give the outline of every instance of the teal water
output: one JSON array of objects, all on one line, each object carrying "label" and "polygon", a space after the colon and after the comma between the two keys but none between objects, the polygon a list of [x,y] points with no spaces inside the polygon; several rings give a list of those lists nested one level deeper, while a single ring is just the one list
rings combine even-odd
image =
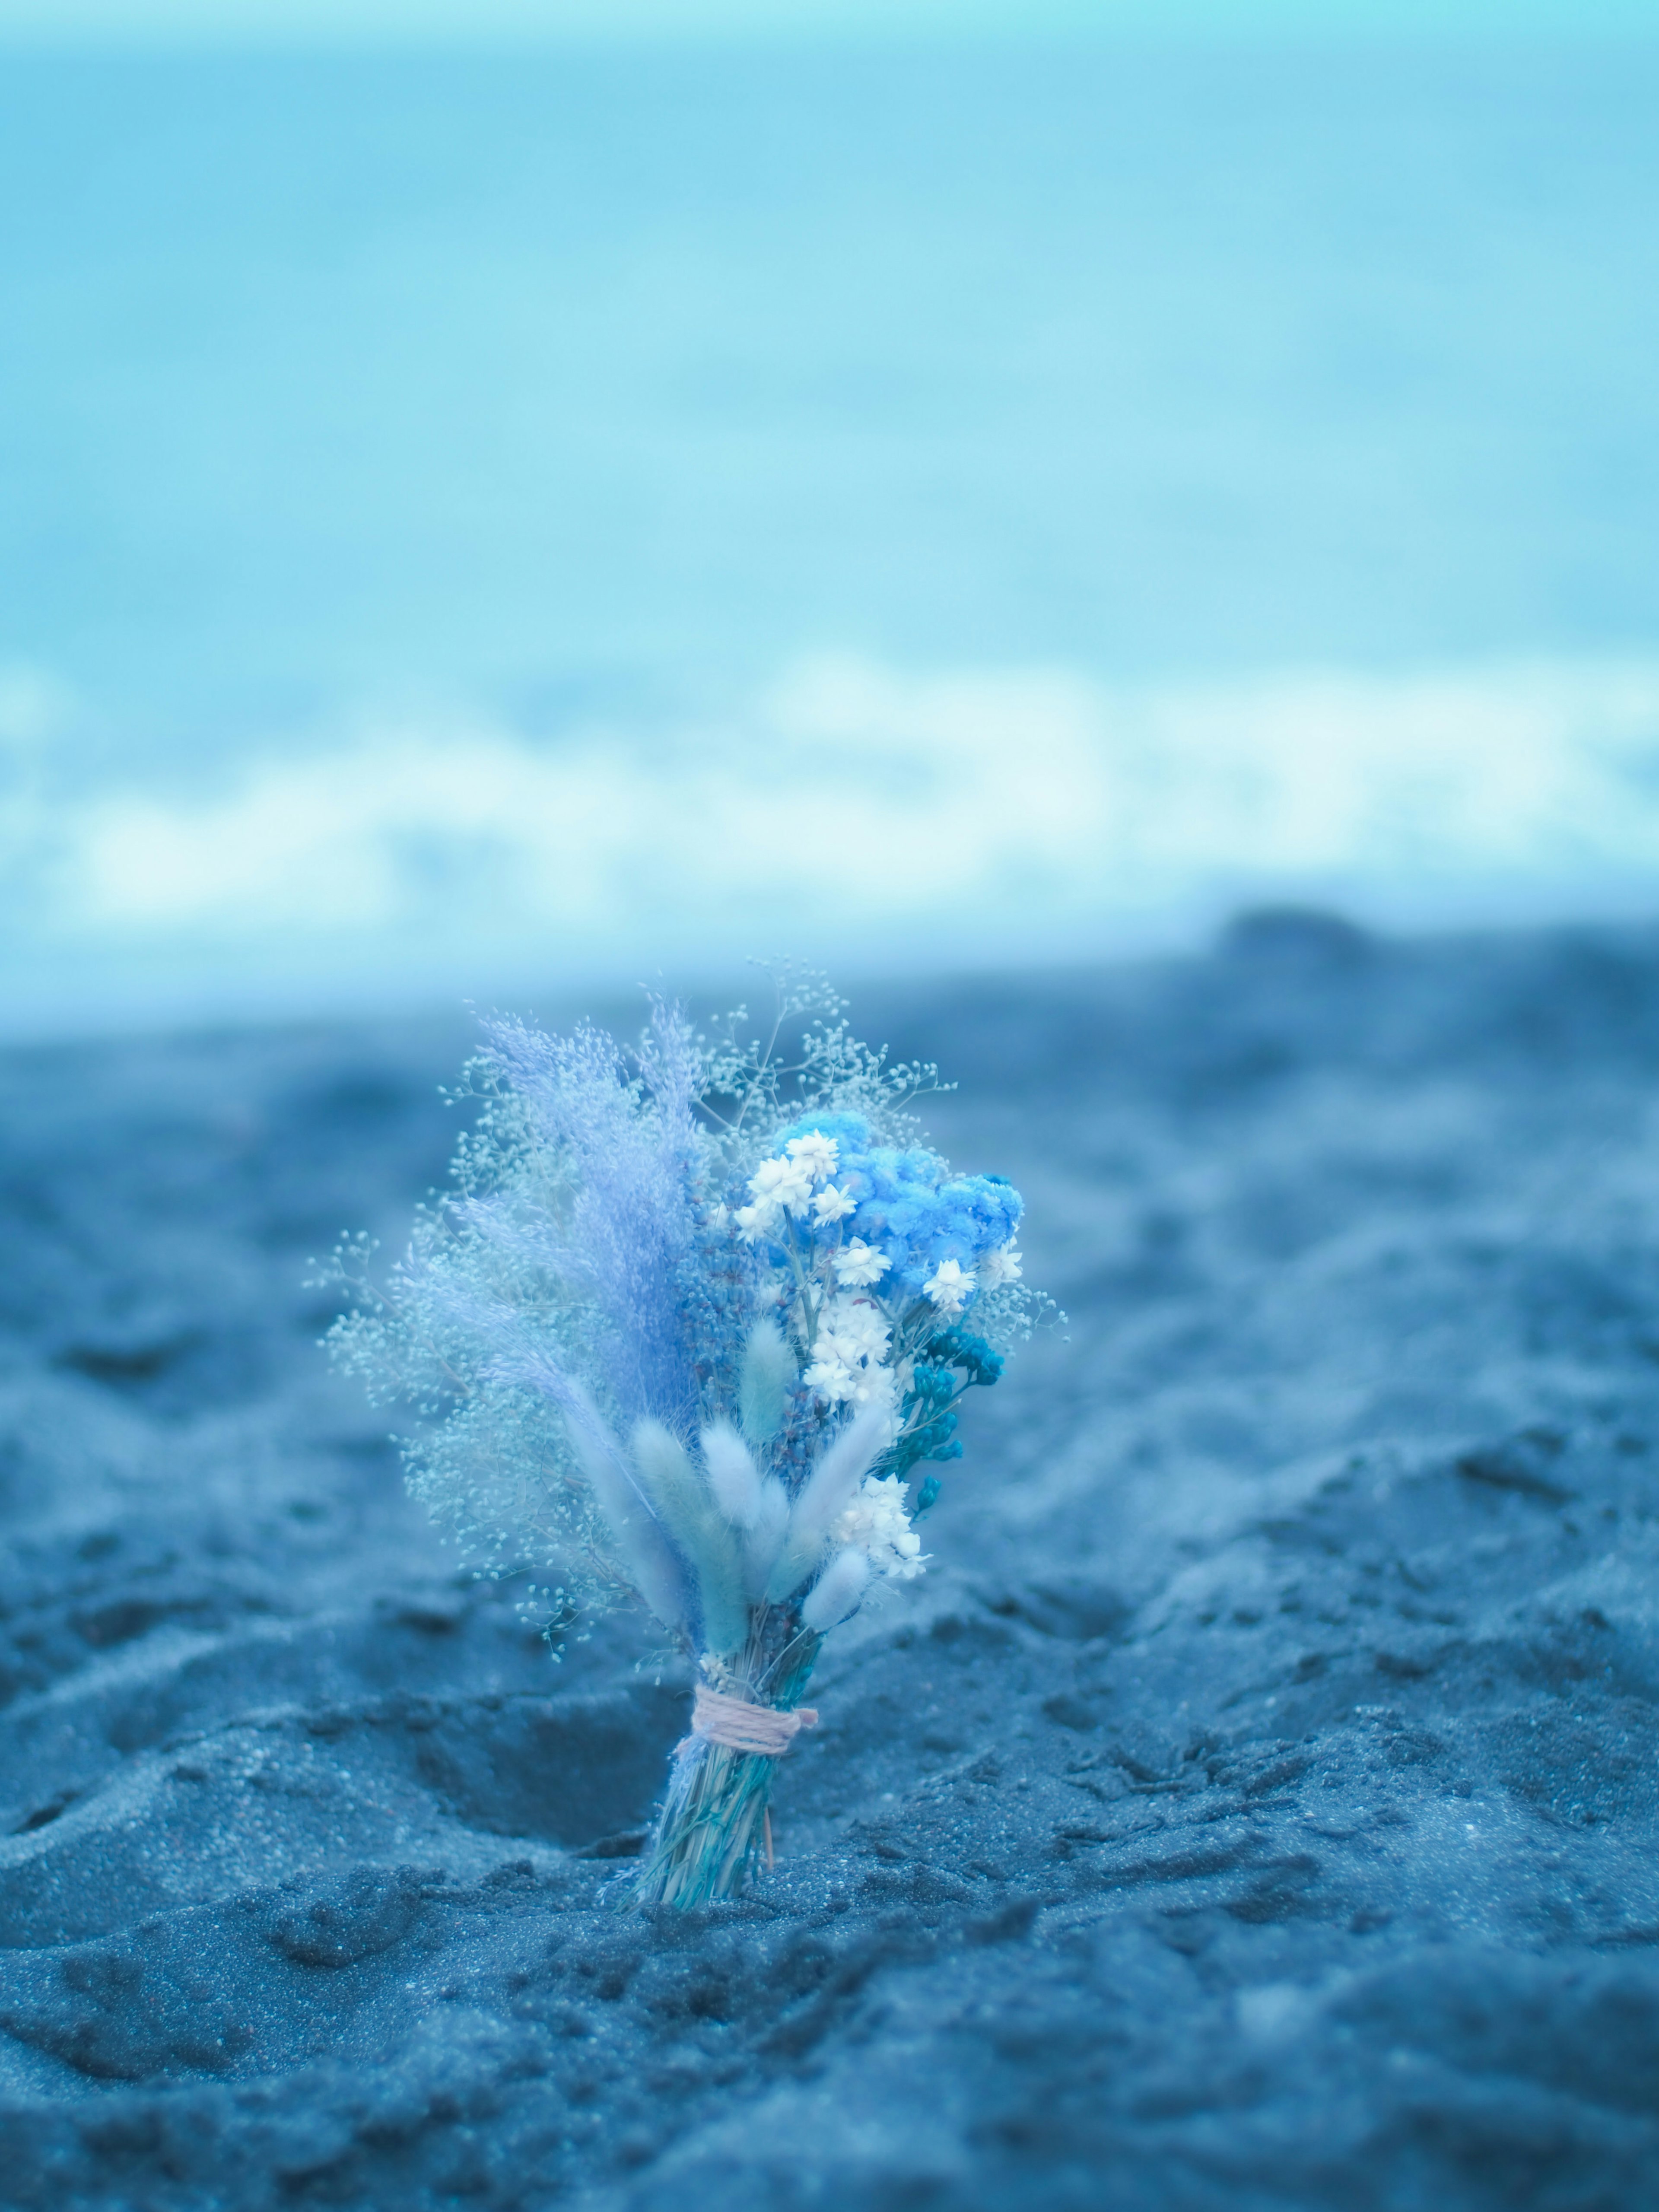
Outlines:
[{"label": "teal water", "polygon": [[[1328,740],[1364,788],[1310,845],[1273,806],[1226,826],[1221,739],[1159,737],[1170,712],[1235,732],[1316,676],[1364,694],[1368,731],[1428,686],[1462,685],[1462,732],[1549,696],[1551,775],[1590,779],[1620,828],[1541,848],[1542,800],[1510,840],[1502,902],[1552,902],[1659,856],[1659,824],[1629,816],[1659,750],[1650,691],[1659,640],[1658,54],[1648,52],[1119,52],[1093,49],[3,60],[0,69],[0,723],[10,743],[0,845],[36,997],[170,990],[185,1009],[237,985],[303,1000],[324,972],[425,988],[433,944],[498,963],[501,946],[542,931],[549,962],[605,960],[620,926],[600,887],[550,908],[522,884],[573,865],[558,841],[525,843],[525,775],[568,830],[579,761],[609,763],[595,809],[616,868],[672,854],[694,783],[709,823],[732,823],[769,785],[836,746],[864,763],[836,787],[859,915],[809,867],[801,919],[813,941],[875,958],[885,933],[935,957],[971,905],[981,952],[1031,919],[1033,885],[1066,878],[1042,926],[1058,945],[1112,934],[1089,866],[1026,831],[964,857],[954,925],[872,896],[900,786],[933,792],[954,751],[980,760],[996,811],[995,755],[1029,727],[1045,775],[1094,778],[1101,836],[1133,839],[1138,913],[1176,912],[1249,877],[1264,819],[1273,882],[1412,885],[1411,795],[1374,787],[1382,738]],[[636,939],[724,957],[734,846],[712,876],[632,907]],[[261,905],[213,876],[231,821],[285,889]],[[468,748],[511,754],[494,814],[456,826]],[[1439,840],[1440,878],[1479,887],[1492,856]],[[1065,690],[1060,724],[1019,692],[1041,681]],[[1303,784],[1278,738],[1274,788]],[[769,816],[743,849],[788,835]]]}]

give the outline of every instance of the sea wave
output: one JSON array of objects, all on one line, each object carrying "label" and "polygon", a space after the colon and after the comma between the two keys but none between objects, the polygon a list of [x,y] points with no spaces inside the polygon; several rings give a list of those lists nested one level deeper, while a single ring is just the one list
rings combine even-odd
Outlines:
[{"label": "sea wave", "polygon": [[857,969],[1073,957],[1189,939],[1231,907],[1266,898],[1317,899],[1395,927],[1633,909],[1651,900],[1659,853],[1659,659],[1522,662],[1388,674],[1300,670],[1215,682],[1124,687],[1064,667],[906,671],[862,658],[822,656],[799,662],[732,711],[649,728],[597,718],[549,737],[481,713],[368,715],[269,742],[192,779],[77,763],[73,702],[63,687],[24,670],[0,676],[0,840],[5,930],[25,955],[4,1019],[14,1032],[149,1017],[285,1012],[578,980],[629,980],[643,967],[697,974],[778,945]]}]

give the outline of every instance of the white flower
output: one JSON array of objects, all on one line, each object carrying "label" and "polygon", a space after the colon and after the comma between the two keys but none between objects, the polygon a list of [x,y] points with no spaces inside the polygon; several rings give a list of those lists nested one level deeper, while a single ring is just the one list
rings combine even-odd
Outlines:
[{"label": "white flower", "polygon": [[845,1287],[866,1287],[876,1283],[890,1267],[889,1260],[860,1238],[854,1237],[835,1256],[833,1264],[838,1281]]},{"label": "white flower", "polygon": [[896,1409],[896,1393],[890,1370],[878,1364],[853,1370],[851,1389],[848,1401],[857,1407],[878,1406],[886,1409],[889,1416],[884,1443],[895,1441],[900,1426]]},{"label": "white flower", "polygon": [[940,1262],[934,1273],[923,1285],[925,1292],[943,1315],[959,1314],[976,1285],[974,1270],[964,1271],[955,1259],[948,1259]]},{"label": "white flower", "polygon": [[981,1257],[975,1270],[979,1287],[988,1291],[1022,1279],[1022,1255],[1011,1242],[1003,1247],[988,1253]]},{"label": "white flower", "polygon": [[815,1358],[804,1371],[805,1383],[830,1405],[846,1402],[852,1398],[857,1382],[854,1369],[839,1357],[835,1346],[821,1341]]},{"label": "white flower", "polygon": [[780,1158],[763,1161],[750,1180],[749,1189],[757,1202],[769,1201],[797,1215],[804,1213],[811,1202],[811,1173],[801,1162]]},{"label": "white flower", "polygon": [[781,1210],[775,1201],[767,1199],[737,1210],[734,1218],[739,1231],[745,1240],[753,1243],[773,1234],[780,1225],[782,1218]]},{"label": "white flower", "polygon": [[856,1298],[843,1292],[826,1306],[819,1322],[819,1332],[846,1349],[842,1356],[879,1358],[885,1353],[891,1333],[875,1304],[868,1299]]},{"label": "white flower", "polygon": [[835,1545],[864,1551],[874,1573],[892,1579],[909,1580],[925,1571],[920,1537],[911,1527],[906,1508],[904,1485],[900,1478],[867,1476],[854,1502],[841,1514],[830,1534]]},{"label": "white flower", "polygon": [[830,1185],[818,1193],[814,1201],[814,1208],[820,1224],[827,1224],[845,1218],[856,1211],[856,1200],[844,1190]]},{"label": "white flower", "polygon": [[838,1140],[816,1130],[787,1141],[785,1149],[791,1161],[807,1173],[813,1181],[824,1180],[835,1172],[838,1163]]},{"label": "white flower", "polygon": [[819,1318],[814,1345],[814,1358],[804,1375],[805,1382],[830,1403],[894,1405],[896,1397],[893,1376],[881,1364],[890,1340],[890,1331],[872,1304],[842,1294],[826,1306]]},{"label": "white flower", "polygon": [[869,1366],[842,1358],[839,1346],[823,1344],[812,1363],[805,1371],[804,1380],[828,1405],[879,1405],[892,1410],[896,1401],[896,1391],[890,1371],[878,1365]]}]

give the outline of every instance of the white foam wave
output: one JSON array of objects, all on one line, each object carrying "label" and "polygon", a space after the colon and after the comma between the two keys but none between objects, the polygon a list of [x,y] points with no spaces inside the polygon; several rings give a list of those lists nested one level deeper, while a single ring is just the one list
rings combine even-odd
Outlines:
[{"label": "white foam wave", "polygon": [[1060,669],[913,673],[842,657],[804,662],[726,723],[648,731],[592,726],[545,742],[480,718],[368,722],[325,741],[273,744],[206,790],[114,781],[80,791],[42,769],[43,737],[62,702],[40,681],[0,684],[0,730],[12,768],[0,810],[11,927],[27,937],[40,981],[72,996],[119,972],[208,1000],[244,985],[299,1005],[356,979],[408,995],[532,975],[631,975],[641,964],[706,969],[756,947],[793,946],[864,966],[1094,952],[1187,933],[1230,904],[1260,896],[1320,896],[1395,923],[1591,910],[1646,897],[1659,860],[1659,659],[1514,665],[1395,677],[1321,672],[1127,690]]}]

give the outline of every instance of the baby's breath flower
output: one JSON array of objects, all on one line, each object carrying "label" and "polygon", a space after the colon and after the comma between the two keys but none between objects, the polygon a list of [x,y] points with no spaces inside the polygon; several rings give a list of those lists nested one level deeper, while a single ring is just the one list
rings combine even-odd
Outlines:
[{"label": "baby's breath flower", "polygon": [[977,1286],[973,1269],[964,1270],[956,1259],[947,1259],[939,1263],[934,1273],[923,1285],[925,1293],[942,1314],[955,1316],[962,1311],[968,1297]]},{"label": "baby's breath flower", "polygon": [[875,1285],[890,1268],[890,1261],[861,1238],[854,1237],[834,1258],[833,1266],[838,1282],[845,1287],[866,1287]]}]

